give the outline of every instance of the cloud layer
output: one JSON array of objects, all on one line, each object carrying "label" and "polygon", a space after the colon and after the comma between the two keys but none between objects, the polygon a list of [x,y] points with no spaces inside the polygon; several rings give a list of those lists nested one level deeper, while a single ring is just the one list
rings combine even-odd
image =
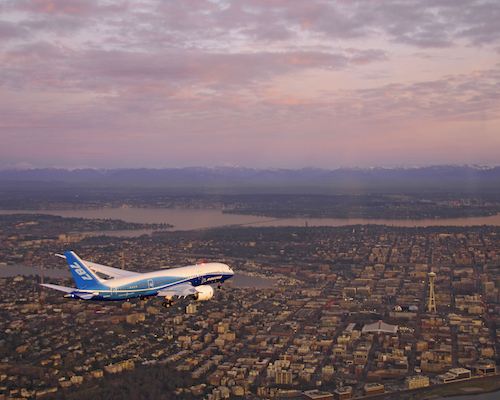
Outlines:
[{"label": "cloud layer", "polygon": [[0,168],[13,165],[118,167],[123,166],[178,166],[195,165],[300,166],[389,165],[439,163],[500,163],[500,3],[493,0],[405,0],[369,1],[285,0],[179,1],[9,0],[0,3],[0,90]]}]

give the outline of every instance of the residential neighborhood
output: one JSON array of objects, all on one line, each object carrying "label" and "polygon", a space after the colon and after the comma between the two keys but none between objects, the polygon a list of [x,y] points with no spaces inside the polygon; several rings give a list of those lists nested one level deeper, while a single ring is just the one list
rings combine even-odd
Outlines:
[{"label": "residential neighborhood", "polygon": [[[178,301],[169,310],[160,306],[160,298],[123,302],[90,302],[63,298],[59,293],[40,288],[41,277],[16,275],[1,278],[1,328],[0,391],[3,398],[51,398],[69,390],[78,392],[100,381],[146,368],[167,368],[183,382],[175,387],[176,396],[188,398],[334,398],[343,399],[420,390],[454,382],[496,375],[499,361],[500,307],[499,299],[500,231],[495,227],[459,228],[394,228],[379,226],[355,226],[338,228],[229,228],[206,231],[166,232],[133,238],[89,237],[68,244],[60,235],[41,241],[33,241],[11,231],[2,233],[1,261],[4,268],[12,264],[35,266],[45,272],[44,280],[74,285],[68,279],[48,277],[54,269],[66,266],[51,254],[69,247],[91,261],[138,271],[216,260],[227,262],[250,283],[227,282],[209,302]],[[429,309],[429,274],[435,273],[435,312]]]}]

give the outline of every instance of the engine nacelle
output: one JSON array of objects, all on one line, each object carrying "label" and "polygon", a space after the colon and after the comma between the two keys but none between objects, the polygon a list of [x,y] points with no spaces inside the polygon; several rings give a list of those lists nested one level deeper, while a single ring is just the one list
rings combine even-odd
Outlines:
[{"label": "engine nacelle", "polygon": [[210,299],[214,296],[214,292],[213,288],[209,285],[202,285],[195,287],[197,293],[194,298],[198,301],[205,301]]}]

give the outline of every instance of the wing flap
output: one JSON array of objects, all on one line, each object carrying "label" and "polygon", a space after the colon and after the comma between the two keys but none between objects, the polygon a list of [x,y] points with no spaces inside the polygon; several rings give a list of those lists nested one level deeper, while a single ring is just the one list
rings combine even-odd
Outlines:
[{"label": "wing flap", "polygon": [[163,289],[159,291],[158,292],[157,296],[172,297],[187,297],[196,294],[197,292],[194,286],[190,285],[192,284],[183,283],[178,285],[173,286]]},{"label": "wing flap", "polygon": [[74,295],[82,299],[87,300],[88,300],[94,297],[94,293],[88,293],[76,292],[78,293],[74,293]]}]

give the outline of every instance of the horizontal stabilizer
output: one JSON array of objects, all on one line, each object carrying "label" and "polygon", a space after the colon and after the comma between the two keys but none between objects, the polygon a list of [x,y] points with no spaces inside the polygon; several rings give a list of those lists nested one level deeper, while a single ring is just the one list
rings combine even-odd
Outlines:
[{"label": "horizontal stabilizer", "polygon": [[64,297],[77,297],[86,300],[93,298],[93,297],[97,294],[90,291],[81,291],[75,288],[73,288],[52,284],[39,284],[42,286],[64,292],[69,294],[68,295]]},{"label": "horizontal stabilizer", "polygon": [[69,293],[73,292],[78,289],[52,284],[39,284],[42,286],[60,291],[67,293]]}]

